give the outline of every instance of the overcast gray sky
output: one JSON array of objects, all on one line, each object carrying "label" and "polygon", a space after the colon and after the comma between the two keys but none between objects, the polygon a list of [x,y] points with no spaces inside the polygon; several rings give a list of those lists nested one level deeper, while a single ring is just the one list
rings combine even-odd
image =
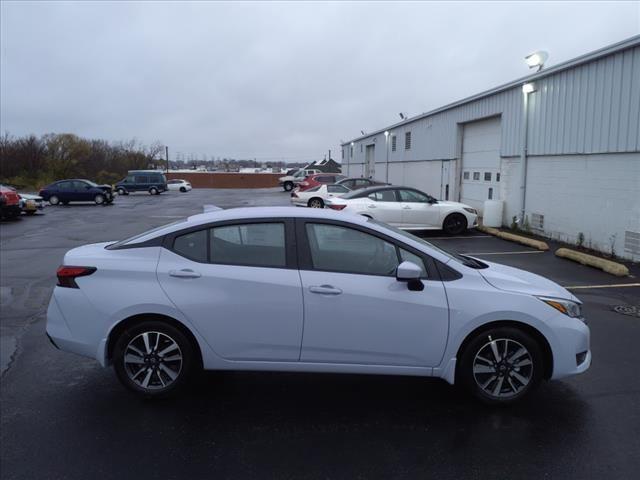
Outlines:
[{"label": "overcast gray sky", "polygon": [[135,138],[147,143],[159,140],[169,145],[172,159],[176,152],[243,158],[306,160],[320,158],[330,147],[338,155],[339,142],[397,121],[400,110],[414,115],[528,74],[522,56],[540,48],[549,51],[549,66],[640,33],[640,2],[445,2],[264,3],[81,2],[49,2],[1,2],[1,129],[16,135],[69,132],[88,137],[115,140]]}]

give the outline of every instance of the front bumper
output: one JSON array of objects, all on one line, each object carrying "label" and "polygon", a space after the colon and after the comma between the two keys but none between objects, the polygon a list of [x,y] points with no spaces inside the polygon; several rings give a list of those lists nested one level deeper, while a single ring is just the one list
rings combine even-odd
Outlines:
[{"label": "front bumper", "polygon": [[590,348],[590,330],[586,323],[580,319],[570,318],[561,314],[553,320],[553,327],[554,337],[552,342],[553,366],[552,379],[557,379],[583,373],[590,367],[592,359],[592,354]]}]

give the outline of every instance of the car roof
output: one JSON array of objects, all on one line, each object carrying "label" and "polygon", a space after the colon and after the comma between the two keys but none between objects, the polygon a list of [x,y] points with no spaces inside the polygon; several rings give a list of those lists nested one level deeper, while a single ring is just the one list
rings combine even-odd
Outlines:
[{"label": "car roof", "polygon": [[141,243],[177,231],[215,222],[231,220],[248,220],[278,218],[312,218],[341,220],[360,225],[366,224],[367,218],[356,214],[325,209],[310,209],[286,206],[288,207],[248,207],[225,209],[220,209],[190,216],[184,219],[133,237],[128,240],[123,240],[121,244],[132,244]]}]

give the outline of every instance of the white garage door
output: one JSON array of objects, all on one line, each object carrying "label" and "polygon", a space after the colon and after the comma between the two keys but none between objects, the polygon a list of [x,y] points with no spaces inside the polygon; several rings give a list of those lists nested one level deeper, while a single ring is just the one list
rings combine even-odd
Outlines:
[{"label": "white garage door", "polygon": [[482,212],[484,201],[488,199],[499,199],[501,125],[499,116],[489,119],[464,124],[462,148],[462,172],[460,202],[470,205]]}]

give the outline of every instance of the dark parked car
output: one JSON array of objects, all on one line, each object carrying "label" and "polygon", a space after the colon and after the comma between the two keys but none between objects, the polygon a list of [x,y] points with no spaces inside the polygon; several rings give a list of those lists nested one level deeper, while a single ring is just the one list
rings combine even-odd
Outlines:
[{"label": "dark parked car", "polygon": [[65,205],[71,202],[84,201],[92,201],[99,205],[111,203],[114,199],[111,185],[99,185],[89,180],[83,179],[68,179],[55,182],[47,186],[40,190],[39,195],[46,201],[53,205],[57,205],[61,203]]},{"label": "dark parked car", "polygon": [[13,188],[4,185],[0,185],[0,218],[17,218],[21,213],[20,198]]},{"label": "dark parked car", "polygon": [[137,171],[129,171],[127,177],[115,184],[115,188],[119,195],[125,195],[131,192],[140,191],[146,191],[153,195],[154,194],[158,194],[167,190],[167,180],[165,176],[162,172],[151,170],[141,170]]},{"label": "dark parked car", "polygon": [[388,185],[387,183],[365,178],[345,178],[335,183],[341,185],[342,185],[352,190],[356,190],[373,186]]}]

